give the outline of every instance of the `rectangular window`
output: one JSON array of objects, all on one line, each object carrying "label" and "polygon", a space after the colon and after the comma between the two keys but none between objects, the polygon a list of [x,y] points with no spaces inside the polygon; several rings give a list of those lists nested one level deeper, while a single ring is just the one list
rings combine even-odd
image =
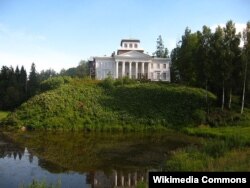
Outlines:
[{"label": "rectangular window", "polygon": [[157,80],[160,80],[160,72],[157,72]]},{"label": "rectangular window", "polygon": [[154,73],[152,71],[151,75],[151,79],[154,79]]},{"label": "rectangular window", "polygon": [[154,68],[154,64],[152,62],[151,64],[151,68],[153,69]]},{"label": "rectangular window", "polygon": [[167,78],[167,74],[165,73],[163,73],[163,80],[166,80]]},{"label": "rectangular window", "polygon": [[163,64],[163,68],[166,69],[166,64]]},{"label": "rectangular window", "polygon": [[160,69],[160,64],[157,64],[157,68]]}]

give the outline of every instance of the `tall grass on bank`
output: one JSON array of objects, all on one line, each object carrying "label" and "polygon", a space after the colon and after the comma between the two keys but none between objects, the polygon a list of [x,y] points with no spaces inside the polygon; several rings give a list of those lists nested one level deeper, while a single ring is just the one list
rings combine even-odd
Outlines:
[{"label": "tall grass on bank", "polygon": [[171,153],[171,157],[166,161],[165,166],[166,170],[173,171],[250,171],[250,127],[245,127],[238,126],[234,127],[221,127],[213,128],[207,127],[189,128],[185,128],[184,132],[191,135],[206,137],[206,141],[199,147],[195,146],[192,146],[185,148],[180,149]]}]

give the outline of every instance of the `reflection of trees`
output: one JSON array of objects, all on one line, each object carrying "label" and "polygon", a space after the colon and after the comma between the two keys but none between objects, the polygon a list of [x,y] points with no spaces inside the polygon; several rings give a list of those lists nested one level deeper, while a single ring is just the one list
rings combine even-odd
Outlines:
[{"label": "reflection of trees", "polygon": [[23,155],[25,151],[25,148],[23,147],[21,147],[13,143],[12,141],[1,134],[0,135],[0,158],[4,158],[6,157],[10,158],[13,157],[16,161],[17,157],[20,161],[21,160]]},{"label": "reflection of trees", "polygon": [[118,170],[113,170],[111,174],[106,174],[102,171],[91,172],[87,174],[87,179],[86,177],[87,184],[91,184],[92,188],[106,188],[112,187],[116,188],[121,187],[119,188],[126,187],[137,187],[135,186],[139,183],[137,182],[147,182],[148,180],[148,172],[147,170],[135,171],[126,172]]},{"label": "reflection of trees", "polygon": [[[26,146],[35,155],[39,157],[38,165],[47,170],[53,173],[57,173],[70,171],[82,173],[87,173],[87,182],[95,187],[106,187],[103,185],[111,185],[114,187],[132,187],[136,185],[138,181],[147,181],[147,169],[157,169],[165,159],[169,152],[179,147],[182,147],[190,143],[196,144],[201,141],[195,138],[171,132],[166,134],[156,134],[132,133],[128,134],[100,133],[64,132],[35,132],[27,132],[11,133],[10,137],[20,146]],[[32,162],[34,156],[29,156],[29,161]],[[24,147],[20,147],[22,152],[24,152]],[[8,150],[2,149],[5,153]],[[1,153],[1,146],[0,148],[0,155]]]}]

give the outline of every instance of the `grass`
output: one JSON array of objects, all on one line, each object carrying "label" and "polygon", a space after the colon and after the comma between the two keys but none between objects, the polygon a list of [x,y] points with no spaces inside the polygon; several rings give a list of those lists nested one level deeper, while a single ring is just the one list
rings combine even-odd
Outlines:
[{"label": "grass", "polygon": [[191,135],[207,137],[218,138],[225,140],[229,140],[232,142],[238,142],[239,145],[246,145],[250,146],[250,125],[249,127],[243,126],[234,126],[220,127],[216,127],[210,128],[212,127],[200,126],[202,127],[192,128],[185,128],[183,131],[188,134]]},{"label": "grass", "polygon": [[217,157],[214,157],[210,155],[205,152],[198,149],[199,148],[194,148],[190,147],[192,148],[187,148],[178,150],[172,153],[172,155],[170,159],[166,161],[165,166],[165,170],[170,171],[250,171],[250,150],[249,146],[248,148],[233,149],[226,152],[224,154]]},{"label": "grass", "polygon": [[[106,81],[100,82],[98,81],[73,79],[66,83],[56,87],[56,89],[50,90],[35,96],[25,103],[20,106],[16,111],[9,116],[5,124],[20,127],[24,126],[31,129],[60,129],[75,130],[79,129],[105,131],[123,130],[127,131],[156,130],[163,129],[167,127],[172,127],[177,128],[188,125],[197,125],[201,123],[205,120],[205,100],[206,92],[201,89],[162,83],[139,83],[125,79],[121,83],[121,80],[113,81]],[[216,97],[209,92],[209,101],[214,102]]]},{"label": "grass", "polygon": [[206,138],[204,142],[201,147],[192,146],[185,148],[180,149],[171,153],[170,159],[166,161],[165,168],[170,171],[250,171],[250,126],[239,126],[215,127],[201,126],[194,128],[188,128],[182,129],[185,133]]}]

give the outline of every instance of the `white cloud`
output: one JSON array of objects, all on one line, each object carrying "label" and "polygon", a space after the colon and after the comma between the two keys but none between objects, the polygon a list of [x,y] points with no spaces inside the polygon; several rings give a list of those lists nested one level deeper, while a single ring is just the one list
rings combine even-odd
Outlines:
[{"label": "white cloud", "polygon": [[11,29],[5,25],[0,23],[0,69],[4,65],[9,66],[13,66],[14,68],[18,65],[19,67],[23,65],[28,72],[33,61],[36,65],[37,71],[42,71],[40,70],[52,68],[58,72],[63,68],[67,69],[70,67],[77,66],[77,63],[82,59],[76,55],[68,53],[65,53],[62,51],[54,48],[44,35],[40,34],[35,34],[28,32],[23,29],[16,29],[18,30]]},{"label": "white cloud", "polygon": [[[244,23],[235,23],[236,33],[240,33],[239,32],[242,34],[244,29],[246,28],[246,24]],[[211,26],[211,29],[213,33],[218,26],[222,27],[226,27],[226,24],[219,24]],[[241,47],[244,45],[243,40],[241,40],[240,44],[240,48]]]},{"label": "white cloud", "polygon": [[[236,33],[237,33],[241,32],[241,34],[246,27],[246,24],[244,23],[235,23]],[[216,24],[211,26],[211,29],[214,33],[215,30],[218,26],[223,27],[227,26],[225,25],[227,24]]]},{"label": "white cloud", "polygon": [[63,68],[67,69],[68,68],[72,67],[77,66],[77,64],[81,59],[80,57],[74,56],[70,54],[66,54],[58,52],[47,52],[40,54],[29,55],[21,54],[14,54],[7,52],[0,52],[0,66],[6,65],[7,66],[13,66],[14,68],[18,65],[20,67],[23,65],[26,69],[28,72],[30,69],[30,67],[33,61],[35,63],[37,71],[39,71],[39,72],[44,69],[49,69],[49,68],[53,69],[58,72]]}]

